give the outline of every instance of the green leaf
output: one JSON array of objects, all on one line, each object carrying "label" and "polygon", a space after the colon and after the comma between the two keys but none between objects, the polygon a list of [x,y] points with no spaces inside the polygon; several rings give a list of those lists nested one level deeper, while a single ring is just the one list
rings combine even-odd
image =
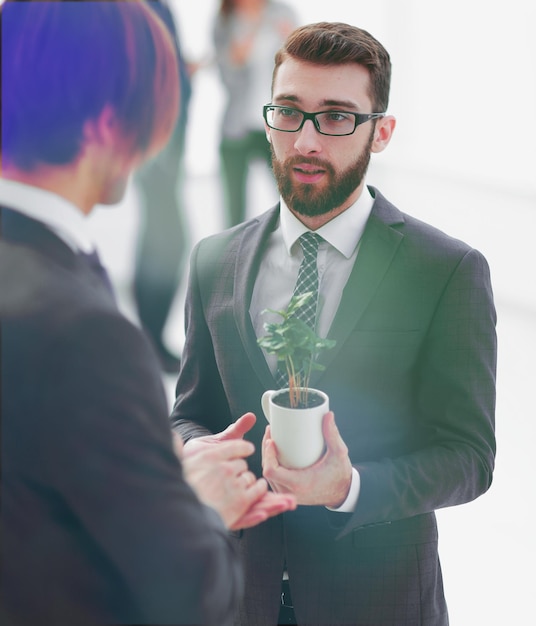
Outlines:
[{"label": "green leaf", "polygon": [[[321,371],[326,368],[315,361],[322,350],[334,348],[336,341],[325,338],[321,338],[302,320],[295,317],[297,311],[308,302],[313,295],[312,291],[307,293],[292,297],[287,308],[283,310],[265,309],[262,313],[271,313],[282,317],[282,322],[272,322],[264,324],[266,335],[258,339],[258,345],[268,353],[276,355],[278,360],[284,362],[289,376],[289,388],[293,388],[295,382],[297,386],[308,387],[310,371]],[[298,376],[299,371],[304,371],[303,378],[295,380],[294,376]]]}]

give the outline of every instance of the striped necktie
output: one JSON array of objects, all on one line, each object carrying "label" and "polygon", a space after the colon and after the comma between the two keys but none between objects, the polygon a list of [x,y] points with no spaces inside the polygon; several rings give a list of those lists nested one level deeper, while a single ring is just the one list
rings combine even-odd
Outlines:
[{"label": "striped necktie", "polygon": [[[300,236],[299,240],[303,253],[303,259],[301,263],[293,293],[293,296],[301,295],[308,292],[312,292],[312,297],[300,308],[296,311],[296,317],[306,323],[310,328],[315,329],[317,312],[319,279],[318,274],[317,259],[319,243],[324,239],[318,234],[309,231]],[[288,384],[287,374],[281,363],[276,372],[275,378],[279,388],[285,388]]]},{"label": "striped necktie", "polygon": [[297,317],[302,320],[313,329],[315,329],[318,297],[318,285],[319,281],[318,276],[317,259],[319,243],[323,240],[321,236],[315,233],[309,231],[300,236],[299,240],[304,256],[300,266],[296,283],[293,293],[293,296],[301,295],[308,292],[312,292],[313,296],[306,304],[297,311]]}]

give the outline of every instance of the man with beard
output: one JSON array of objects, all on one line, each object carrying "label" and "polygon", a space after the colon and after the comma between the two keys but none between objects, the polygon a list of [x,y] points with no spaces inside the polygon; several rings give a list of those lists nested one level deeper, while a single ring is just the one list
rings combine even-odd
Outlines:
[{"label": "man with beard", "polygon": [[313,624],[445,626],[449,622],[438,555],[435,509],[469,502],[490,487],[495,457],[494,414],[496,353],[495,312],[487,262],[477,250],[398,210],[376,189],[364,183],[370,155],[386,148],[395,128],[395,119],[387,113],[390,79],[390,58],[384,47],[367,32],[343,23],[318,23],[295,29],[275,58],[271,103],[263,108],[281,199],[278,205],[261,216],[201,242],[193,252],[186,312],[187,334],[172,423],[187,442],[186,449],[214,445],[214,436],[248,409],[261,414],[260,399],[264,391],[276,387],[276,361],[260,350],[256,339],[264,334],[265,309],[284,309],[291,297],[303,256],[299,238],[310,231],[320,236],[317,257],[319,293],[315,328],[320,336],[336,340],[336,347],[320,357],[325,370],[314,373],[310,383],[328,393],[332,410],[324,416],[325,455],[308,469],[290,470],[279,465],[275,444],[258,422],[248,435],[262,450],[249,463],[253,472],[264,475],[275,492],[293,492],[300,506],[254,528],[237,533],[235,539],[246,570],[246,593],[234,623],[247,626],[283,623]]}]

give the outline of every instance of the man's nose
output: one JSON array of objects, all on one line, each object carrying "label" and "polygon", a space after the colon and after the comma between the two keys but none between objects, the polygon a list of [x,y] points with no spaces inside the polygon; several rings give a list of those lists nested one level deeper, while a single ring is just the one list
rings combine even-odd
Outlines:
[{"label": "man's nose", "polygon": [[301,154],[305,155],[306,154],[316,153],[321,151],[321,142],[320,140],[321,136],[317,131],[313,121],[311,120],[306,120],[303,125],[300,131],[297,132],[297,137],[294,145],[296,150]]}]

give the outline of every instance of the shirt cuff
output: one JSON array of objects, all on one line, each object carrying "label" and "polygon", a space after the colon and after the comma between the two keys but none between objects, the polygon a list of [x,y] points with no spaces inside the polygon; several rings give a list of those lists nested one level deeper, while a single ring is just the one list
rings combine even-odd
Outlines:
[{"label": "shirt cuff", "polygon": [[336,512],[343,512],[348,513],[353,512],[356,506],[358,499],[360,491],[360,476],[358,471],[354,468],[352,468],[352,474],[351,485],[346,499],[338,508],[326,507],[328,510]]}]

